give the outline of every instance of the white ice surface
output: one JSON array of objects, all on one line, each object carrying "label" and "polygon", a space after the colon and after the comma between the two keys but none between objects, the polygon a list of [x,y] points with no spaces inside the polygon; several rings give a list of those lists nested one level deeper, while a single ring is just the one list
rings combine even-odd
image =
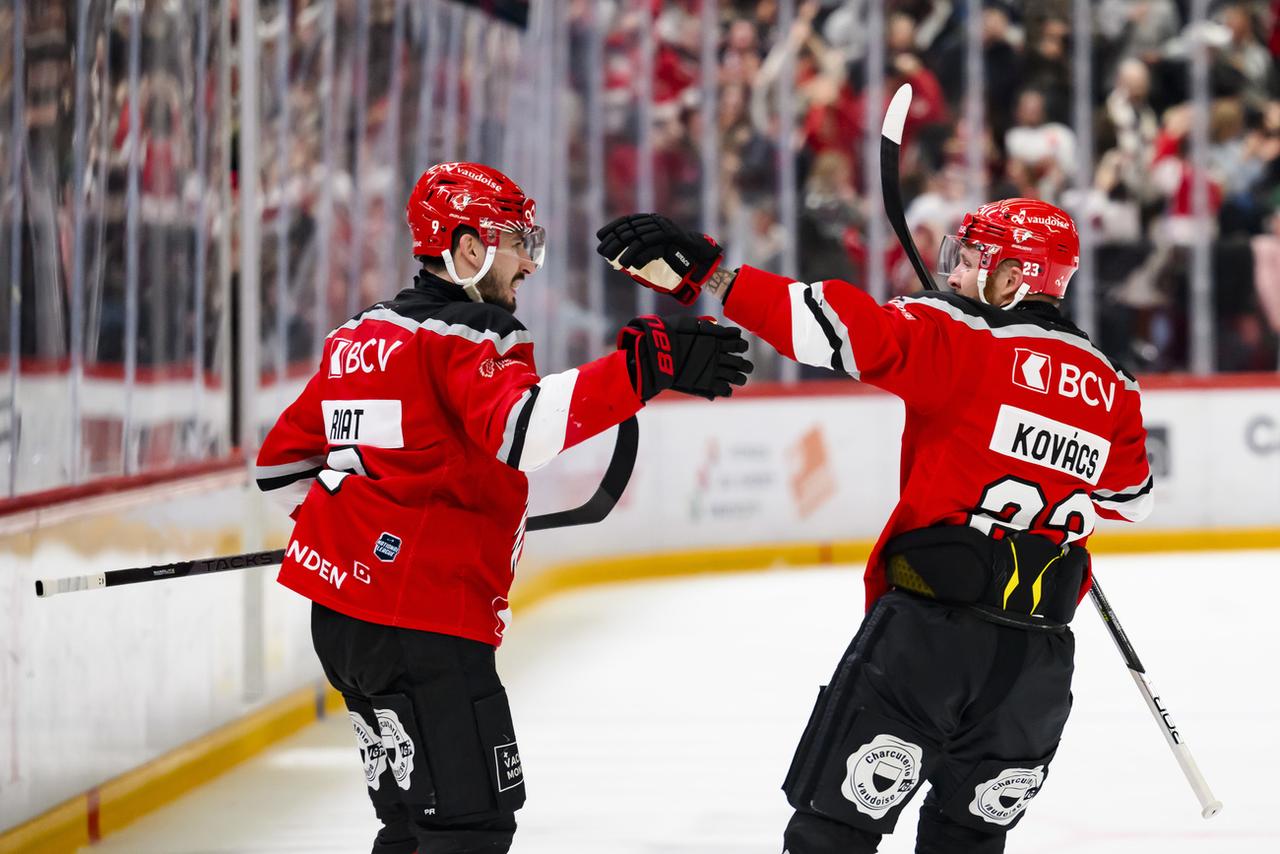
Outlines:
[{"label": "white ice surface", "polygon": [[[777,854],[789,810],[778,788],[820,683],[827,680],[863,613],[860,567],[722,575],[597,588],[559,598],[517,618],[499,658],[514,712],[529,793],[512,854]],[[1094,611],[1086,601],[1075,623],[1078,645],[1074,710],[1046,785],[1009,841],[1008,852],[1138,852],[1280,852],[1276,665],[1280,658],[1280,551],[1096,557],[1095,567],[1116,610],[1225,811],[1206,821]],[[346,717],[336,715],[94,846],[97,852],[366,852],[376,829]],[[880,851],[912,851],[917,797]]]}]

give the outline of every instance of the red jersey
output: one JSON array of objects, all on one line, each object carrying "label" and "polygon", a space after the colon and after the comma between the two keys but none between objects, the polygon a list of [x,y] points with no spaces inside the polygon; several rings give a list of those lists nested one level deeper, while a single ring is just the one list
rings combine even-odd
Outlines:
[{"label": "red jersey", "polygon": [[624,353],[616,352],[567,372],[538,377],[531,336],[511,313],[496,305],[471,302],[459,286],[425,273],[392,300],[371,306],[328,336],[319,370],[265,438],[257,462],[257,485],[292,509],[296,522],[279,576],[280,583],[329,608],[369,622],[449,634],[499,645],[506,623],[508,593],[522,549],[528,492],[526,472],[542,466],[563,450],[631,417],[642,405],[629,379]]},{"label": "red jersey", "polygon": [[[1138,521],[1150,513],[1152,482],[1146,454],[1138,384],[1131,375],[1116,367],[1049,303],[1029,300],[1007,312],[952,293],[926,292],[880,305],[856,286],[835,280],[806,284],[745,266],[738,273],[725,304],[726,315],[796,361],[839,371],[898,396],[905,404],[899,500],[867,564],[867,607],[888,589],[881,554],[885,541],[908,530],[937,525],[970,525],[989,534],[996,529],[1028,529],[1063,543],[1085,544],[1098,517]],[[1079,596],[1086,594],[1091,579],[1086,577]]]}]

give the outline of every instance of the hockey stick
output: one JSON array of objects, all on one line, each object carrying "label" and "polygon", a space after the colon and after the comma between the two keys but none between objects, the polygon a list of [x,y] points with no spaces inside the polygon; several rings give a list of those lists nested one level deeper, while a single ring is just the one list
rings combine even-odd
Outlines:
[{"label": "hockey stick", "polygon": [[1170,715],[1150,681],[1143,666],[1109,602],[1094,576],[1090,592],[1092,601],[1154,718],[1160,726],[1166,740],[1188,782],[1191,786],[1202,807],[1201,817],[1208,819],[1218,814],[1223,808],[1223,803],[1215,798]]},{"label": "hockey stick", "polygon": [[[101,573],[35,581],[36,597],[47,598],[60,594],[172,578],[178,578],[246,568],[281,564],[285,555],[285,549],[277,549],[108,571]],[[587,502],[575,508],[531,517],[526,521],[526,532],[600,522],[607,517],[623,493],[633,472],[638,446],[638,421],[633,415],[619,424],[613,453],[598,489]]]},{"label": "hockey stick", "polygon": [[632,416],[619,425],[613,453],[599,487],[590,499],[582,505],[573,509],[534,516],[527,520],[526,531],[534,531],[596,523],[607,517],[621,496],[631,477],[638,449],[638,425],[636,417]]},{"label": "hockey stick", "polygon": [[47,598],[61,594],[149,581],[208,574],[251,567],[275,565],[283,561],[285,550],[279,549],[176,562],[167,564],[114,570],[101,573],[50,579],[35,580],[36,597]]},{"label": "hockey stick", "polygon": [[[1219,813],[1223,805],[1214,796],[1147,676],[1145,670],[1094,576],[1090,594],[1095,607],[1111,635],[1148,707],[1159,724],[1168,744],[1201,805],[1203,818],[1210,818]],[[881,152],[881,185],[886,214],[902,246],[926,289],[938,290],[936,283],[923,263],[906,223],[899,181],[899,162],[901,137],[912,94],[910,85],[904,84],[895,94],[887,110],[882,127]]]},{"label": "hockey stick", "polygon": [[891,101],[883,120],[880,150],[880,163],[882,198],[887,218],[924,288],[930,290],[938,290],[936,281],[924,263],[915,244],[906,221],[900,187],[899,167],[901,142],[906,118],[912,100],[912,87],[904,83],[897,91]]}]

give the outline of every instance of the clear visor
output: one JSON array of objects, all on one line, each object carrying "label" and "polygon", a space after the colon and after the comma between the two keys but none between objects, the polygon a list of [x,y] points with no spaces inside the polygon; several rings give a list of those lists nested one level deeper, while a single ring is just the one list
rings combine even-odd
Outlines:
[{"label": "clear visor", "polygon": [[975,270],[980,266],[981,250],[981,245],[970,241],[963,241],[952,235],[948,235],[943,240],[940,247],[936,273],[945,280],[954,274],[962,276],[970,270]]},{"label": "clear visor", "polygon": [[522,258],[532,261],[538,268],[542,268],[545,257],[546,233],[544,228],[539,225],[524,227],[501,228],[502,231],[515,235],[520,241],[514,252]]}]

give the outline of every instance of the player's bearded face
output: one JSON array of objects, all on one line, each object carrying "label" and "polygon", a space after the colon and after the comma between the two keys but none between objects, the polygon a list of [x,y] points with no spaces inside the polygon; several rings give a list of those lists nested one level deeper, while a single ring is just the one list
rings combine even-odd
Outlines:
[{"label": "player's bearded face", "polygon": [[523,241],[518,235],[502,233],[491,269],[475,285],[485,301],[502,307],[514,313],[517,305],[516,293],[527,277],[538,268],[525,250]]}]

